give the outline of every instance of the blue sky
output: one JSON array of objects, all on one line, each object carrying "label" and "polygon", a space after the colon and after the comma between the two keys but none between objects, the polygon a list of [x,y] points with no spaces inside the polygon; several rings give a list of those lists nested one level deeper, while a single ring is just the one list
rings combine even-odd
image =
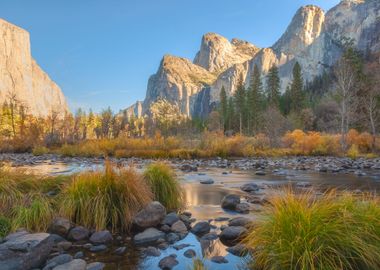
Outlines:
[{"label": "blue sky", "polygon": [[91,107],[97,112],[109,105],[115,111],[126,107],[138,100],[144,99],[148,77],[156,71],[163,54],[171,54],[192,59],[199,48],[202,35],[208,32],[216,32],[230,39],[235,37],[246,40],[260,47],[271,46],[284,31],[298,8],[307,4],[315,4],[327,10],[337,4],[340,0],[127,0],[1,0],[0,17],[25,29],[31,33],[32,54],[40,65],[61,88],[68,100],[72,111],[79,107],[87,109]]}]

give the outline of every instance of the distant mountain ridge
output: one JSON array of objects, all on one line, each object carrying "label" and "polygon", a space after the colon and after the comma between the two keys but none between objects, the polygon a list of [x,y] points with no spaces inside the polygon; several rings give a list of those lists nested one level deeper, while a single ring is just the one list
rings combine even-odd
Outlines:
[{"label": "distant mountain ridge", "polygon": [[22,104],[26,109],[28,114],[44,117],[48,116],[53,110],[57,113],[63,113],[69,111],[66,100],[59,86],[44,72],[31,55],[30,40],[29,33],[23,29],[16,26],[2,19],[0,19],[0,76],[0,105],[4,104],[4,102],[9,101],[9,96],[14,94],[19,105]]},{"label": "distant mountain ridge", "polygon": [[310,81],[336,62],[342,52],[340,41],[344,38],[351,38],[360,50],[380,51],[380,0],[344,0],[326,13],[319,7],[312,5],[301,7],[296,13],[286,31],[272,47],[266,48],[259,48],[248,42],[237,39],[229,40],[215,33],[208,33],[203,36],[199,52],[196,55],[193,62],[184,58],[166,55],[161,62],[157,72],[149,78],[146,95],[140,114],[146,113],[152,103],[161,98],[165,99],[179,106],[183,114],[193,116],[209,112],[212,105],[219,100],[220,89],[224,86],[228,95],[232,95],[236,89],[241,77],[248,86],[255,63],[259,68],[263,77],[273,65],[278,65],[282,92],[291,80],[292,69],[295,62],[298,61],[302,67],[304,81]]}]

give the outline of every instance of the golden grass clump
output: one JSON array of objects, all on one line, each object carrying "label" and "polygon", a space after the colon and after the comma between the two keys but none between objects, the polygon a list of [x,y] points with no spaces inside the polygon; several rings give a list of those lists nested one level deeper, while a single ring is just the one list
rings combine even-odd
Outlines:
[{"label": "golden grass clump", "polygon": [[107,163],[105,167],[104,171],[84,172],[73,177],[72,182],[63,189],[59,203],[60,213],[75,222],[84,226],[98,230],[109,228],[115,231],[119,229],[124,231],[129,229],[133,216],[148,203],[152,200],[153,195],[149,186],[143,178],[132,169],[115,169],[111,164]]},{"label": "golden grass clump", "polygon": [[269,269],[322,269],[326,270],[341,269],[380,269],[380,204],[378,199],[371,197],[357,197],[348,193],[339,196],[333,191],[325,194],[321,197],[317,197],[310,192],[297,195],[288,189],[284,194],[273,196],[261,219],[252,226],[249,233],[243,241],[253,253],[252,269],[264,270]]},{"label": "golden grass clump", "polygon": [[22,204],[17,205],[13,208],[11,218],[12,222],[12,229],[16,230],[19,228],[24,228],[29,231],[38,232],[43,232],[47,230],[52,221],[54,214],[52,203],[50,199],[38,193],[33,194],[29,194],[24,196]]},{"label": "golden grass clump", "polygon": [[177,210],[183,206],[183,196],[182,189],[179,182],[176,179],[174,171],[167,165],[163,163],[153,163],[148,166],[144,172],[144,176],[146,180],[150,186],[152,190],[154,195],[154,199],[158,201],[164,205],[168,210]]}]

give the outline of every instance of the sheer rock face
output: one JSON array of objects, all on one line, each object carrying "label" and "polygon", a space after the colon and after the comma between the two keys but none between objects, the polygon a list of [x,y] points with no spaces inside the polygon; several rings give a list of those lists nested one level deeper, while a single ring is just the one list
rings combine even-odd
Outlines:
[{"label": "sheer rock face", "polygon": [[255,54],[259,51],[259,48],[248,42],[236,39],[233,39],[231,42],[225,38],[217,34],[213,33],[208,33],[203,36],[200,50],[197,54],[194,60],[194,64],[198,65],[213,73],[219,73],[225,70],[231,66],[237,63],[241,63],[253,58]]},{"label": "sheer rock face", "polygon": [[247,87],[255,64],[261,71],[264,84],[265,75],[273,65],[278,65],[281,82],[281,90],[285,91],[292,78],[292,70],[296,60],[301,64],[304,81],[310,81],[324,71],[328,71],[341,55],[342,51],[341,41],[344,37],[353,39],[356,46],[361,50],[380,51],[380,0],[344,0],[325,14],[319,7],[310,5],[302,7],[296,13],[286,31],[272,47],[260,49],[250,43],[234,39],[230,42],[225,38],[217,34],[209,33],[203,36],[200,50],[197,54],[193,63],[186,59],[174,57],[164,57],[157,73],[150,78],[146,98],[144,102],[144,110],[148,108],[150,103],[160,97],[179,104],[184,114],[200,116],[198,111],[201,107],[202,112],[207,112],[207,105],[212,106],[219,101],[220,90],[224,86],[228,95],[232,95],[236,89],[239,82],[242,78]]},{"label": "sheer rock face", "polygon": [[24,30],[1,19],[0,20],[0,67],[1,71],[0,76],[0,104],[3,104],[9,97],[10,93],[15,93],[18,101],[26,107],[28,113],[38,116],[47,116],[53,109],[58,112],[64,112],[69,110],[64,95],[60,89],[38,65],[31,55],[29,32]]}]

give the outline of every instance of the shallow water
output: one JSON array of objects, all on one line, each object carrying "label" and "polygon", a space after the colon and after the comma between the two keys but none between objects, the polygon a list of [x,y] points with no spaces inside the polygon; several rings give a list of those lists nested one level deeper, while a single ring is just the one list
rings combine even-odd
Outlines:
[{"label": "shallow water", "polygon": [[[221,200],[225,195],[234,193],[242,196],[243,200],[249,195],[240,190],[240,186],[246,183],[254,182],[263,188],[260,194],[268,194],[278,187],[301,182],[310,183],[315,190],[323,191],[330,188],[367,191],[375,192],[380,190],[380,170],[365,170],[366,176],[357,176],[354,171],[335,173],[324,173],[311,170],[304,171],[279,168],[275,171],[267,170],[264,176],[255,175],[254,171],[247,171],[216,168],[199,168],[199,172],[187,173],[176,171],[183,186],[186,203],[186,207],[198,221],[215,219],[217,217],[235,217],[243,214],[232,212],[227,212],[220,207]],[[122,270],[137,269],[158,269],[158,263],[162,258],[171,254],[176,254],[179,264],[173,269],[191,269],[192,259],[186,258],[183,254],[187,249],[191,248],[195,250],[199,258],[204,258],[204,262],[208,269],[244,269],[244,260],[231,254],[226,251],[226,246],[217,240],[201,244],[198,238],[190,232],[185,238],[174,244],[189,244],[190,246],[178,251],[171,246],[165,250],[161,250],[161,257],[153,257],[143,258],[140,250],[129,241],[124,241],[109,250],[109,252],[97,254],[85,252],[87,261],[98,261],[106,263],[106,269],[118,269]],[[27,168],[43,174],[69,174],[87,170],[101,169],[103,164],[83,163],[66,164],[62,163],[51,163],[47,162],[27,167]],[[225,256],[229,263],[225,264],[214,264],[209,259],[214,256]],[[112,251],[121,245],[127,246],[127,252],[122,256],[113,255]],[[243,215],[254,219],[259,213],[260,205],[253,205],[250,215]],[[200,184],[200,180],[214,179],[214,184],[208,185]],[[210,222],[217,227],[216,232],[226,222]],[[142,165],[139,165],[138,170],[142,170]]]}]

